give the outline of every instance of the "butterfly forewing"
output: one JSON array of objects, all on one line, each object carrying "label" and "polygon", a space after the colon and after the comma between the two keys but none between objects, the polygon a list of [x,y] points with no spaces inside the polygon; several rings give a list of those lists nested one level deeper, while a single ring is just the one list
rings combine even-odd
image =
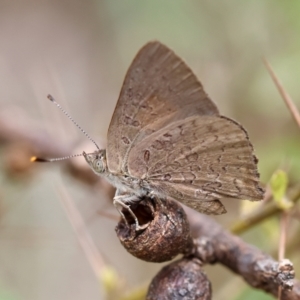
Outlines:
[{"label": "butterfly forewing", "polygon": [[[193,208],[206,213],[217,213],[224,209],[220,202],[211,202],[223,198],[231,198],[255,200],[260,200],[263,196],[263,191],[259,185],[259,176],[257,170],[257,161],[253,153],[253,148],[244,129],[237,123],[230,119],[220,116],[194,116],[174,122],[153,133],[138,143],[131,149],[128,159],[128,173],[133,177],[145,179],[153,189],[161,193],[174,198]],[[210,202],[210,204],[200,204],[201,200]]]},{"label": "butterfly forewing", "polygon": [[132,147],[154,132],[176,121],[195,115],[219,115],[218,111],[215,105],[208,97],[204,91],[201,84],[186,64],[167,47],[158,42],[151,42],[144,46],[139,52],[132,63],[128,71],[109,127],[108,134],[107,159],[110,172],[114,173],[118,173],[126,171],[127,163],[127,157]]}]

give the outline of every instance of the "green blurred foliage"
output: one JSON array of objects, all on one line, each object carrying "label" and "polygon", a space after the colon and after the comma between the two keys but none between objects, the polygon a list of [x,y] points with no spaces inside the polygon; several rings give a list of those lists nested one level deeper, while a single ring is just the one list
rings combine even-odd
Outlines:
[{"label": "green blurred foliage", "polygon": [[232,299],[235,300],[251,300],[255,299],[260,300],[273,300],[274,298],[274,297],[269,295],[264,292],[259,291],[251,289],[247,287],[240,295],[235,298]]},{"label": "green blurred foliage", "polygon": [[0,300],[16,300],[21,299],[15,295],[14,294],[13,292],[2,288],[0,288]]},{"label": "green blurred foliage", "polygon": [[290,210],[293,206],[293,203],[286,198],[286,192],[288,185],[288,177],[287,173],[282,170],[277,170],[272,176],[270,180],[270,185],[273,197],[273,198],[276,203],[282,210],[286,210],[286,211]]}]

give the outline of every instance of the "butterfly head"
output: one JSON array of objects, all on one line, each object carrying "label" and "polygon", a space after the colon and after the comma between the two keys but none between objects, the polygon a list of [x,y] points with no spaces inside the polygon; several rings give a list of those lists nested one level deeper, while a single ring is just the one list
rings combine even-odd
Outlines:
[{"label": "butterfly head", "polygon": [[98,150],[92,153],[88,153],[83,152],[83,155],[85,159],[94,172],[98,175],[102,174],[108,171],[107,167],[106,154],[106,150],[104,149],[100,150]]}]

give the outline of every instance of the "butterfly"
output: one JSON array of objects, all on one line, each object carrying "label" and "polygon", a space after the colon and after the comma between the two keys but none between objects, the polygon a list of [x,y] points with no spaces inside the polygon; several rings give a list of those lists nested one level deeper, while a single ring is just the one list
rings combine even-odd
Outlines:
[{"label": "butterfly", "polygon": [[[264,191],[260,184],[257,166],[258,161],[253,152],[253,148],[246,131],[239,123],[227,117],[220,115],[216,106],[204,91],[203,87],[191,70],[174,52],[157,40],[146,44],[137,54],[127,72],[110,124],[107,137],[107,149],[102,149],[89,154],[83,153],[88,164],[96,174],[104,177],[117,188],[114,200],[115,206],[124,208],[132,215],[136,223],[136,230],[143,229],[129,205],[135,203],[145,196],[174,199],[202,213],[218,215],[227,212],[220,200],[224,198],[259,200],[263,199]],[[118,209],[124,218],[122,211]]]}]

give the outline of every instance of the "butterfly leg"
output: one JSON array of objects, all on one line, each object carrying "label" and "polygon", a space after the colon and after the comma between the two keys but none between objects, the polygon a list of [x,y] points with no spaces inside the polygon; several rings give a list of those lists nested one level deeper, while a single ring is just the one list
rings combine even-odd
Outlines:
[{"label": "butterfly leg", "polygon": [[124,194],[120,195],[120,192],[117,190],[116,194],[113,200],[113,203],[116,209],[117,209],[121,216],[124,220],[127,225],[128,225],[127,219],[126,218],[122,211],[121,212],[120,206],[128,211],[134,220],[136,225],[136,231],[142,230],[148,227],[149,224],[147,224],[140,226],[137,218],[133,211],[131,210],[130,205],[126,204],[135,200],[136,201],[137,200],[137,196],[136,195],[128,194]]}]

